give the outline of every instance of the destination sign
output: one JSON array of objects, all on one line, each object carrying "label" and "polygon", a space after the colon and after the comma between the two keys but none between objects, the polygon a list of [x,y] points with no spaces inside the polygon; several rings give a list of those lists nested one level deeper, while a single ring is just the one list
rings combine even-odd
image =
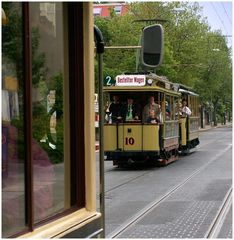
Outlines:
[{"label": "destination sign", "polygon": [[116,77],[116,86],[145,86],[146,82],[146,78],[145,75],[119,75],[117,76]]}]

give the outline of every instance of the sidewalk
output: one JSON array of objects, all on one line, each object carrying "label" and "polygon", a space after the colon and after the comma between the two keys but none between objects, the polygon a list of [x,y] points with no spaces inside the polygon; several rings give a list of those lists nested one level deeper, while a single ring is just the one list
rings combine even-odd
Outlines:
[{"label": "sidewalk", "polygon": [[228,122],[224,125],[220,123],[217,124],[217,126],[205,125],[205,127],[204,128],[200,128],[199,126],[199,131],[206,131],[214,128],[227,127],[232,127],[232,122]]}]

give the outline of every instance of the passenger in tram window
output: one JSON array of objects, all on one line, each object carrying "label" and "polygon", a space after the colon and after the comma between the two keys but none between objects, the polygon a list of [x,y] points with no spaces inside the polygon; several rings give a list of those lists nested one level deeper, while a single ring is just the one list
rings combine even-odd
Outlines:
[{"label": "passenger in tram window", "polygon": [[149,117],[147,119],[147,123],[158,123],[159,121],[159,119],[157,118],[154,110],[150,110],[149,115]]},{"label": "passenger in tram window", "polygon": [[181,118],[182,114],[182,106],[181,102],[177,102],[176,107],[176,111],[175,115],[176,119],[178,119],[180,115]]},{"label": "passenger in tram window", "polygon": [[187,106],[187,102],[184,98],[182,101],[182,116],[187,117],[185,116],[190,116],[192,112],[191,111],[189,107]]},{"label": "passenger in tram window", "polygon": [[113,101],[110,105],[106,112],[109,117],[109,122],[113,122],[114,123],[121,120],[122,119],[121,114],[122,104],[120,103],[120,99],[118,95],[114,95],[113,97]]},{"label": "passenger in tram window", "polygon": [[127,104],[123,105],[122,109],[121,113],[122,111],[122,117],[124,120],[125,121],[130,121],[139,120],[140,113],[138,105],[134,103],[133,97],[131,96],[130,95],[127,99]]},{"label": "passenger in tram window", "polygon": [[165,110],[166,120],[170,120],[171,119],[170,108],[170,107],[167,101],[165,103]]},{"label": "passenger in tram window", "polygon": [[157,122],[161,122],[161,108],[159,104],[155,103],[154,98],[154,96],[151,96],[150,95],[148,104],[146,104],[143,110],[142,118],[143,122],[147,123],[155,120]]}]

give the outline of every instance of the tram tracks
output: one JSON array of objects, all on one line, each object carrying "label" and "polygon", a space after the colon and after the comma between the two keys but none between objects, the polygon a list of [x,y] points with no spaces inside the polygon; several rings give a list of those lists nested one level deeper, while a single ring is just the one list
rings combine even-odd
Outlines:
[{"label": "tram tracks", "polygon": [[[193,178],[200,173],[210,164],[219,158],[227,151],[233,146],[230,144],[217,155],[191,174],[185,179],[181,182],[172,188],[162,196],[149,204],[137,213],[130,218],[128,219],[120,226],[114,231],[107,236],[107,238],[115,238],[122,234],[124,232],[134,224],[140,220],[147,214],[152,211],[159,206],[158,205],[160,204],[185,185],[188,182]],[[217,229],[221,229],[220,228],[222,221],[219,219],[224,219],[225,214],[223,213],[226,213],[228,208],[229,207],[226,207],[231,205],[231,199],[230,201],[232,190],[229,190],[229,191],[225,198],[226,199],[222,205],[215,218],[217,220],[214,220],[209,229],[209,230],[206,235],[209,239],[210,238],[215,234],[217,234]]]},{"label": "tram tracks", "polygon": [[227,193],[222,204],[217,213],[205,236],[205,238],[217,238],[222,226],[223,226],[224,221],[227,214],[231,206],[232,202],[232,186]]}]

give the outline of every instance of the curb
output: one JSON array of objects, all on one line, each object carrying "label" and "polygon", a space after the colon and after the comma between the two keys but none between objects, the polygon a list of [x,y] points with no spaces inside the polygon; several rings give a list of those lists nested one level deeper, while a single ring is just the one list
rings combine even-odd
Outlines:
[{"label": "curb", "polygon": [[225,127],[232,127],[232,124],[228,124],[224,125],[220,125],[214,126],[206,125],[210,127],[206,128],[199,128],[199,131],[202,131],[200,132],[205,131],[206,131],[211,129]]}]

